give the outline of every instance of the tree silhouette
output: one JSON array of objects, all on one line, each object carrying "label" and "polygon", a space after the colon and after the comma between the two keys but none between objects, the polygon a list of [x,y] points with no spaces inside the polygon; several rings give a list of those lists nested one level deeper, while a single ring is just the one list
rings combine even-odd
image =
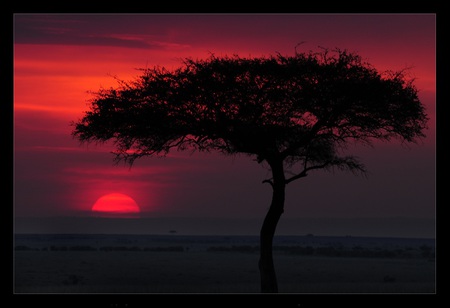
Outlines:
[{"label": "tree silhouette", "polygon": [[276,228],[284,207],[286,185],[307,175],[311,170],[336,168],[365,174],[365,167],[356,157],[344,155],[345,146],[355,142],[371,145],[374,140],[390,140],[395,137],[405,142],[415,142],[423,136],[427,118],[412,80],[408,80],[402,72],[379,72],[358,55],[344,50],[321,49],[288,56],[278,54],[274,56],[251,58],[211,56],[205,60],[185,59],[180,68],[170,71],[164,68],[143,69],[140,77],[130,82],[120,81],[118,88],[102,89],[95,93],[91,103],[91,108],[74,126],[73,136],[84,142],[115,140],[116,159],[132,163],[135,159],[145,156],[166,155],[173,147],[179,150],[218,151],[226,155],[244,154],[254,157],[257,162],[266,164],[271,168],[272,178],[262,181],[271,185],[273,193],[271,204],[260,231],[260,256],[261,292],[278,292],[272,253],[272,243]]}]

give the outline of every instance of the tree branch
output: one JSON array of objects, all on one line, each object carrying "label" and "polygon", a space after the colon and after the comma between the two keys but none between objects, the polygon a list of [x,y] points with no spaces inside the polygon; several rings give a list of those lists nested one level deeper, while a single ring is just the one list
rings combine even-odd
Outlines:
[{"label": "tree branch", "polygon": [[309,167],[305,167],[302,172],[298,173],[298,174],[286,179],[285,183],[288,184],[293,181],[303,177],[306,177],[308,171],[316,169],[322,169],[329,165],[332,162],[328,161],[324,163],[325,164],[311,166]]},{"label": "tree branch", "polygon": [[267,180],[263,180],[262,183],[267,183],[271,185],[273,189],[274,185],[274,184],[272,180],[270,179],[265,179]]}]

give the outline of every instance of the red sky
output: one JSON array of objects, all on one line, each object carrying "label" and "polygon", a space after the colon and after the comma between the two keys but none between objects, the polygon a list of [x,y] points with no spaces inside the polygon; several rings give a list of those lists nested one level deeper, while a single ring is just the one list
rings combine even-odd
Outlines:
[{"label": "red sky", "polygon": [[212,53],[217,55],[266,56],[278,53],[293,54],[298,43],[305,42],[296,49],[306,51],[322,47],[347,49],[358,53],[379,70],[410,68],[409,72],[419,90],[419,96],[426,107],[430,120],[426,139],[420,144],[407,147],[397,144],[376,144],[375,148],[355,148],[355,152],[368,167],[370,174],[367,179],[347,174],[318,172],[288,186],[285,216],[294,217],[435,217],[435,127],[436,41],[435,16],[431,14],[412,15],[406,14],[339,15],[297,14],[207,15],[177,14],[54,15],[18,14],[14,16],[14,85],[15,215],[22,217],[87,215],[97,199],[108,193],[124,193],[133,197],[147,216],[208,217],[263,217],[270,202],[270,186],[261,184],[269,172],[247,157],[228,158],[215,154],[174,153],[165,158],[143,158],[130,169],[124,165],[114,166],[109,146],[80,146],[71,136],[70,122],[79,119],[88,108],[89,91],[117,85],[114,76],[127,81],[140,73],[135,69],[155,66],[178,67],[184,57],[203,58]]}]

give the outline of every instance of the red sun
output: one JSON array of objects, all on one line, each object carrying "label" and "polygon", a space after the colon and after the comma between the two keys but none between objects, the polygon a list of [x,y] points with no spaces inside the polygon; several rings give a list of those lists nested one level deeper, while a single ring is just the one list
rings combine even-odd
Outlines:
[{"label": "red sun", "polygon": [[129,196],[125,194],[117,193],[112,193],[103,196],[98,199],[95,203],[92,208],[92,212],[107,214],[136,214],[140,212],[140,209],[134,199]]}]

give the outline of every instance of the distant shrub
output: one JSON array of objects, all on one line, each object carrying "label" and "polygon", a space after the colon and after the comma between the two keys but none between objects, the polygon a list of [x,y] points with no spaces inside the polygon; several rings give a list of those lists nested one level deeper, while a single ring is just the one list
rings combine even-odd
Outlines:
[{"label": "distant shrub", "polygon": [[74,251],[96,251],[97,249],[93,247],[89,246],[73,246],[69,248],[69,250]]},{"label": "distant shrub", "polygon": [[209,252],[234,252],[249,253],[253,253],[259,251],[259,246],[242,245],[238,246],[234,245],[232,246],[212,246],[207,248],[208,253]]},{"label": "distant shrub", "polygon": [[430,257],[434,258],[435,256],[435,254],[432,247],[427,245],[423,245],[419,247],[419,248],[421,252],[422,257],[426,258],[430,258]]},{"label": "distant shrub", "polygon": [[208,247],[207,250],[209,252],[222,252],[231,251],[231,248],[230,247],[222,246],[210,246],[212,247]]},{"label": "distant shrub", "polygon": [[259,246],[249,246],[251,245],[235,246],[233,245],[231,248],[232,251],[248,253],[251,253],[259,251]]},{"label": "distant shrub", "polygon": [[21,245],[17,245],[19,246],[15,246],[15,250],[18,251],[28,251],[33,250],[33,249],[27,246]]},{"label": "distant shrub", "polygon": [[167,247],[148,247],[144,248],[144,251],[148,251],[163,252],[182,252],[184,251],[184,247],[180,246],[171,246]]},{"label": "distant shrub", "polygon": [[366,258],[397,258],[430,257],[434,256],[434,252],[427,247],[421,247],[421,253],[414,254],[412,250],[399,248],[395,249],[389,249],[377,247],[369,248],[356,245],[350,248],[342,246],[322,246],[316,247],[306,246],[275,246],[273,251],[278,251],[284,253],[296,255],[310,255],[332,257],[343,257]]},{"label": "distant shrub", "polygon": [[66,251],[69,249],[65,246],[50,246],[50,251]]},{"label": "distant shrub", "polygon": [[130,247],[122,246],[104,246],[99,248],[100,251],[127,251],[136,252],[143,251],[150,252],[148,251],[161,252],[165,252],[163,251],[170,252],[180,252],[184,251],[184,247],[180,246],[159,247],[147,247],[143,248],[135,246]]},{"label": "distant shrub", "polygon": [[133,247],[119,246],[105,246],[100,248],[101,251],[141,251],[142,249],[138,247],[134,246]]},{"label": "distant shrub", "polygon": [[319,255],[326,256],[330,256],[334,257],[343,256],[344,254],[342,251],[334,247],[319,247],[317,248],[316,249],[316,254]]},{"label": "distant shrub", "polygon": [[302,247],[304,246],[275,246],[274,249],[274,251],[279,251],[290,254],[301,255],[310,255],[314,254],[314,248],[310,246]]}]

